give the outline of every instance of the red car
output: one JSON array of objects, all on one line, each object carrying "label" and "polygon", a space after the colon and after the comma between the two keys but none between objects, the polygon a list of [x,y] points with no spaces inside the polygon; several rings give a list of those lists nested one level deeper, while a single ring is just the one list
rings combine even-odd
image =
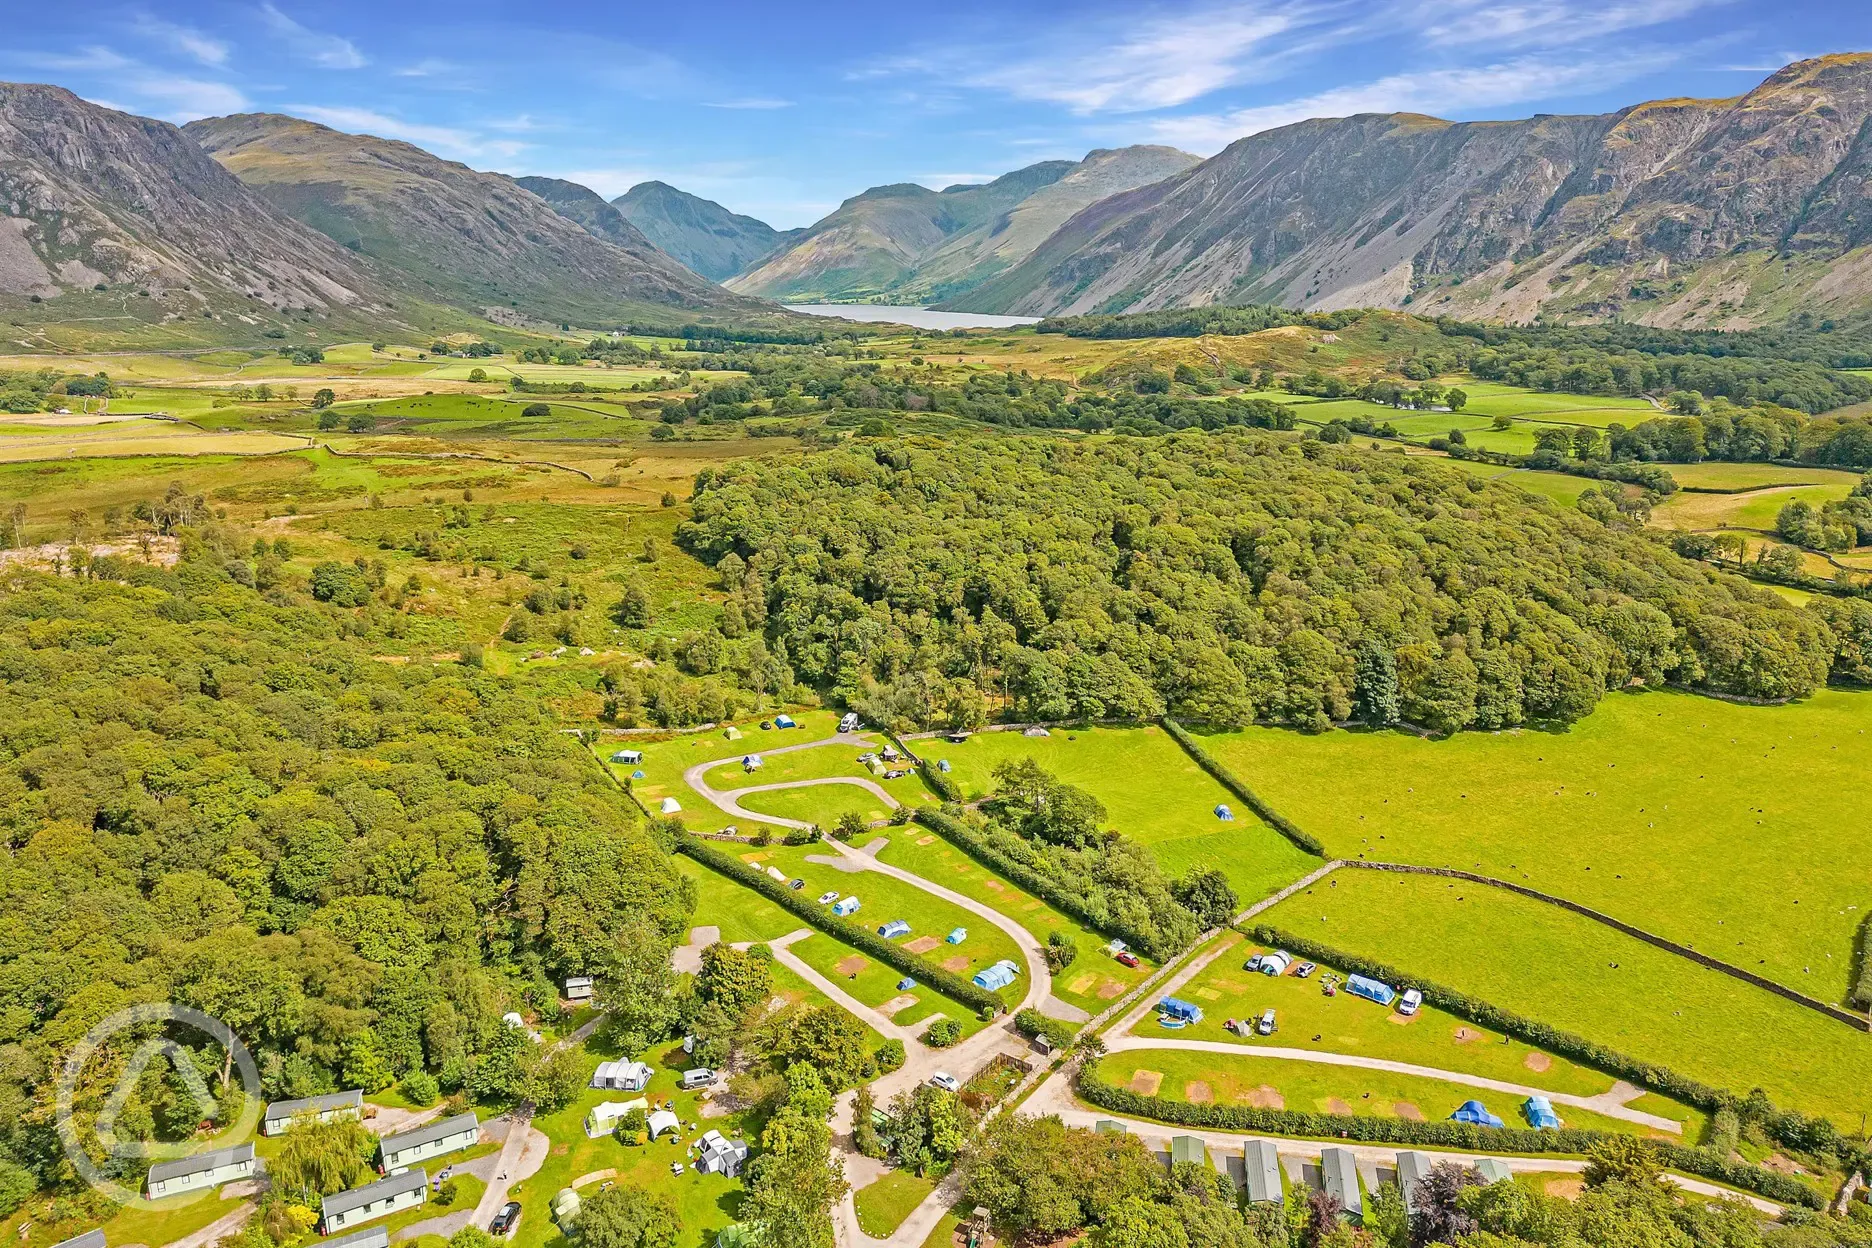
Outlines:
[{"label": "red car", "polygon": [[1127,951],[1118,953],[1114,958],[1118,963],[1129,968],[1135,968],[1140,965],[1139,960],[1136,956]]}]

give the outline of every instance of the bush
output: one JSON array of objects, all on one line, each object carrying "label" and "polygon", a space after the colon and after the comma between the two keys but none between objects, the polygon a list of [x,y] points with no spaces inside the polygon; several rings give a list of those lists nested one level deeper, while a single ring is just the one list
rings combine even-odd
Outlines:
[{"label": "bush", "polygon": [[1172,718],[1165,716],[1160,721],[1166,731],[1204,771],[1208,773],[1247,806],[1259,817],[1304,851],[1322,858],[1327,856],[1326,848],[1319,840],[1301,829],[1269,805],[1229,770],[1211,756]]},{"label": "bush", "polygon": [[879,1074],[890,1074],[901,1068],[907,1059],[905,1047],[901,1039],[892,1038],[885,1041],[874,1051],[873,1058]]},{"label": "bush", "polygon": [[998,1013],[1006,1007],[999,997],[876,935],[869,927],[843,920],[750,865],[686,834],[677,836],[676,850],[755,891],[816,928],[973,1009],[988,1009]]},{"label": "bush", "polygon": [[451,1178],[438,1185],[432,1198],[432,1203],[440,1207],[448,1207],[454,1204],[460,1193],[460,1187],[459,1180]]},{"label": "bush", "polygon": [[921,1038],[924,1044],[932,1048],[946,1048],[955,1045],[962,1037],[962,1026],[959,1021],[943,1017],[931,1024]]},{"label": "bush", "polygon": [[425,1108],[434,1104],[440,1094],[439,1085],[434,1077],[423,1071],[417,1070],[405,1075],[399,1083],[399,1089],[404,1099],[415,1106]]},{"label": "bush", "polygon": [[1017,1012],[1013,1020],[1016,1031],[1031,1040],[1044,1036],[1055,1050],[1069,1048],[1077,1034],[1077,1027],[1061,1020],[1052,1019],[1029,1007]]},{"label": "bush", "polygon": [[1078,949],[1075,943],[1062,932],[1055,930],[1049,934],[1044,954],[1049,971],[1054,974],[1058,974],[1072,964],[1078,956]]},{"label": "bush", "polygon": [[550,405],[543,403],[532,403],[523,408],[522,413],[523,417],[540,418],[549,417],[551,413]]}]

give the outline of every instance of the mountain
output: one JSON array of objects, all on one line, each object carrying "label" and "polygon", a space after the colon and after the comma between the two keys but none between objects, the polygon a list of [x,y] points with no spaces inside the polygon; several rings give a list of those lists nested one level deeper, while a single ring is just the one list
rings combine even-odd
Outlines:
[{"label": "mountain", "polygon": [[526,176],[512,179],[516,184],[538,196],[561,215],[579,224],[596,237],[630,248],[644,248],[657,246],[615,207],[596,192],[580,184],[549,177]]},{"label": "mountain", "polygon": [[[1023,168],[984,184],[952,186],[938,192],[913,183],[874,187],[848,200],[785,249],[727,283],[729,289],[776,298],[826,300],[891,298],[920,301],[932,287],[953,292],[971,285],[1022,256],[1083,204],[1180,170],[1197,159],[1164,147],[1094,152],[1081,162],[1047,161]],[[935,260],[933,275],[925,280],[922,265]]]},{"label": "mountain", "polygon": [[348,319],[382,315],[389,292],[382,281],[351,253],[269,205],[211,159],[176,126],[91,104],[61,87],[0,83],[0,299],[16,321],[117,321],[137,333],[136,321],[164,327],[177,339],[202,338],[208,318],[271,326],[314,313]]},{"label": "mountain", "polygon": [[591,325],[698,311],[749,312],[772,309],[731,295],[684,269],[638,235],[625,241],[599,236],[506,176],[476,171],[403,142],[343,133],[304,120],[272,114],[248,114],[190,122],[183,132],[271,204],[377,263],[403,288],[498,319],[526,317]]},{"label": "mountain", "polygon": [[656,246],[698,274],[718,282],[733,276],[803,234],[803,230],[777,231],[761,220],[732,212],[717,203],[689,194],[657,180],[638,184],[610,203]]},{"label": "mountain", "polygon": [[1658,100],[1602,116],[1538,116],[1524,121],[1455,123],[1408,113],[1311,120],[1245,138],[1179,176],[1104,199],[1080,212],[1023,260],[953,302],[966,310],[1040,315],[1268,301],[1298,307],[1382,306],[1480,319],[1524,321],[1541,314],[1718,328],[1776,321],[1800,309],[1850,310],[1872,305],[1872,53],[1798,61],[1735,100]]}]

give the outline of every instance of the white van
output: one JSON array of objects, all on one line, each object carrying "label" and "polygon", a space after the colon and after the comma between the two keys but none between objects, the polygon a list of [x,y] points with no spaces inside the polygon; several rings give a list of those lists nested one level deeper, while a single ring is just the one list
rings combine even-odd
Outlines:
[{"label": "white van", "polygon": [[683,1072],[681,1079],[681,1087],[685,1090],[692,1090],[697,1088],[711,1086],[716,1082],[717,1076],[716,1072],[709,1068],[695,1068]]},{"label": "white van", "polygon": [[1277,1030],[1276,1013],[1271,1007],[1263,1012],[1256,1024],[1256,1030],[1259,1034],[1264,1036],[1273,1034]]},{"label": "white van", "polygon": [[1422,992],[1413,988],[1407,990],[1403,993],[1398,1006],[1398,1013],[1407,1016],[1414,1015],[1421,1006],[1423,999]]}]

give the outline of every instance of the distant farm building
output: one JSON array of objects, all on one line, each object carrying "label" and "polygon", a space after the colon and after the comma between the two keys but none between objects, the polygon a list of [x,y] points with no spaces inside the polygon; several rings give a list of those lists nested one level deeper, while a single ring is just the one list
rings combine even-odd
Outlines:
[{"label": "distant farm building", "polygon": [[564,995],[566,999],[577,1001],[590,999],[593,994],[593,980],[589,977],[579,976],[567,978],[564,982]]}]

